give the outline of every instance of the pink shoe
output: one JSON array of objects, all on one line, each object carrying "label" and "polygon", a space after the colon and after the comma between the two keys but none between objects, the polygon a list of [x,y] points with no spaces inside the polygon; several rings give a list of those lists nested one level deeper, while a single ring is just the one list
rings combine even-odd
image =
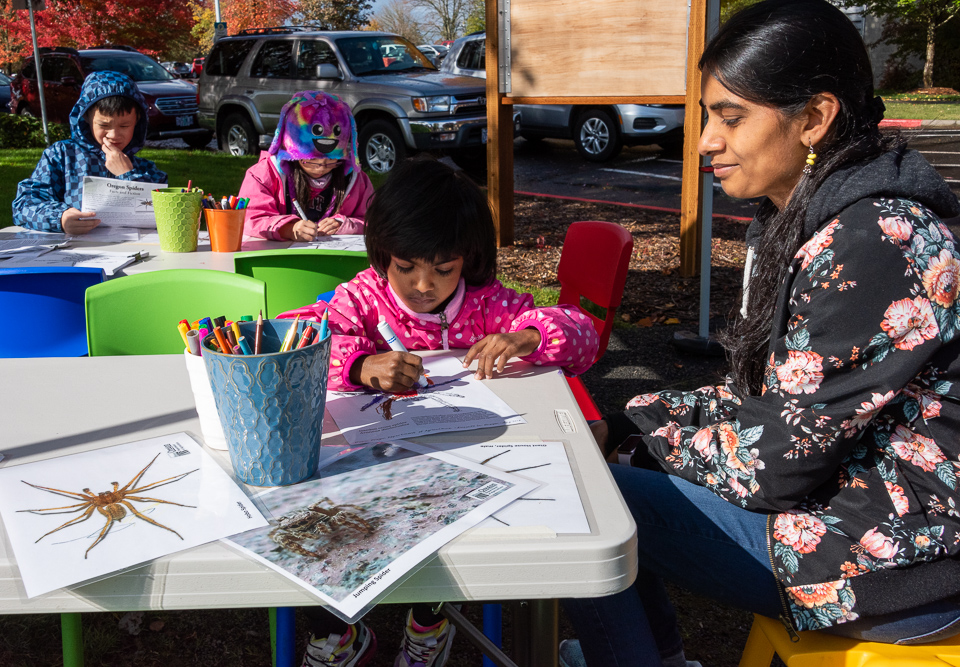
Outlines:
[{"label": "pink shoe", "polygon": [[394,667],[443,667],[446,663],[452,646],[452,642],[456,629],[448,620],[444,619],[435,625],[428,627],[421,626],[414,621],[411,608],[408,612],[404,636],[399,653],[394,662]]},{"label": "pink shoe", "polygon": [[301,667],[362,667],[368,663],[376,653],[377,645],[374,633],[362,621],[348,627],[348,632],[343,635],[332,634],[325,638],[319,639],[313,636],[307,646]]}]

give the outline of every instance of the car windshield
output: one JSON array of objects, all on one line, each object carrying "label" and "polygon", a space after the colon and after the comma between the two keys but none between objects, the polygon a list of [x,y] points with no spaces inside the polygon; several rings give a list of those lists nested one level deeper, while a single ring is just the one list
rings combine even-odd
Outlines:
[{"label": "car windshield", "polygon": [[171,80],[175,78],[160,64],[145,56],[131,53],[120,55],[89,56],[81,55],[81,63],[85,72],[110,71],[116,71],[130,76],[135,82],[162,81]]},{"label": "car windshield", "polygon": [[356,76],[366,76],[378,74],[430,70],[436,71],[436,67],[409,42],[398,36],[382,35],[380,36],[343,38],[336,40],[338,47],[352,73]]}]

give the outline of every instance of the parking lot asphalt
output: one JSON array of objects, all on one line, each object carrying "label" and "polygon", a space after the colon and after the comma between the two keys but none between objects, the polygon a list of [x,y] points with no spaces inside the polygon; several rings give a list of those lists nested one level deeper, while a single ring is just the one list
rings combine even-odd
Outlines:
[{"label": "parking lot asphalt", "polygon": [[[655,145],[624,148],[618,156],[606,163],[594,163],[583,160],[576,151],[572,141],[549,139],[533,142],[518,138],[514,143],[514,158],[515,190],[519,192],[584,198],[602,201],[676,209],[680,207],[682,162],[679,151],[668,152]],[[960,129],[903,129],[902,133],[911,148],[919,150],[936,168],[960,197]],[[733,199],[722,192],[719,183],[714,183],[713,211],[717,214],[752,217],[758,201]],[[147,141],[148,146],[160,148],[187,148],[183,140]],[[212,140],[207,149],[216,151],[216,141]]]}]

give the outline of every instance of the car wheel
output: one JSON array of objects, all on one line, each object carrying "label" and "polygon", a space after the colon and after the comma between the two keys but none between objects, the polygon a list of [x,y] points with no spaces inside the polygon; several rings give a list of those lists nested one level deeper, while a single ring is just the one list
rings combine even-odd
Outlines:
[{"label": "car wheel", "polygon": [[384,174],[389,172],[406,157],[406,147],[402,140],[399,132],[392,122],[384,120],[374,120],[365,124],[360,131],[358,141],[358,149],[363,167],[375,173]]},{"label": "car wheel", "polygon": [[184,138],[184,140],[190,148],[197,150],[202,150],[209,144],[213,136],[213,132],[206,132],[208,133],[194,135]]},{"label": "car wheel", "polygon": [[245,114],[241,113],[234,113],[227,117],[222,126],[220,133],[220,147],[234,156],[255,155],[258,151],[258,143],[254,127]]},{"label": "car wheel", "polygon": [[592,109],[585,112],[579,117],[575,126],[573,139],[577,150],[584,159],[595,162],[605,162],[616,156],[622,148],[622,141],[619,130],[615,122],[607,112],[599,109]]}]

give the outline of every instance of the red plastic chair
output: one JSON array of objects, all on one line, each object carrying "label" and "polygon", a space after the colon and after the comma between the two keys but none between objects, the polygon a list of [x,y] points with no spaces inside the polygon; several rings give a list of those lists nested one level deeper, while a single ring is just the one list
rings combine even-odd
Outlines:
[{"label": "red plastic chair", "polygon": [[[557,273],[561,288],[559,303],[576,305],[592,322],[599,336],[599,347],[594,363],[605,353],[613,327],[617,307],[621,304],[633,243],[632,235],[619,224],[597,221],[573,222],[568,229],[563,245]],[[586,420],[596,420],[602,417],[599,411],[579,377],[568,377],[567,381]],[[607,315],[602,319],[587,311],[581,304],[581,297],[605,309]]]}]

